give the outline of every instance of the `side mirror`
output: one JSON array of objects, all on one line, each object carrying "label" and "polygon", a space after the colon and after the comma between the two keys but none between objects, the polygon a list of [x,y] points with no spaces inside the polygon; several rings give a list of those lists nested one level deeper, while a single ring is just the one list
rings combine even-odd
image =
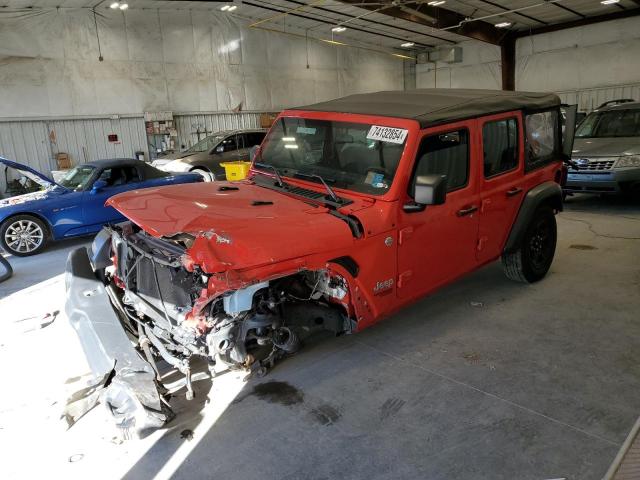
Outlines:
[{"label": "side mirror", "polygon": [[107,187],[107,182],[103,180],[96,180],[93,184],[92,188],[90,192],[91,194],[95,194],[106,187]]},{"label": "side mirror", "polygon": [[406,212],[421,211],[428,205],[437,205],[444,204],[446,199],[447,179],[445,175],[424,175],[417,177],[413,191],[414,203],[408,204],[403,207]]}]

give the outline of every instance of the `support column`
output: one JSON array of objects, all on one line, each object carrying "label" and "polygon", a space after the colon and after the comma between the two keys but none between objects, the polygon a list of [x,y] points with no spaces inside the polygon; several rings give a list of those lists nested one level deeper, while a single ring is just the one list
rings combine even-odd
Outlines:
[{"label": "support column", "polygon": [[500,46],[501,48],[501,62],[502,84],[502,90],[515,90],[515,77],[516,55],[515,49],[516,41],[515,37],[509,35],[504,38]]}]

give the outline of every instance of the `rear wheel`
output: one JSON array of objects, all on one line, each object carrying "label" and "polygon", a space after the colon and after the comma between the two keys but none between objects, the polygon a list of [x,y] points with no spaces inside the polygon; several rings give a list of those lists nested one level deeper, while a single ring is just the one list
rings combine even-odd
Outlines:
[{"label": "rear wheel", "polygon": [[503,268],[507,277],[515,281],[531,283],[541,280],[549,270],[555,253],[557,237],[557,227],[554,212],[549,206],[541,206],[535,213],[527,229],[520,245],[515,252],[503,254],[502,258]]},{"label": "rear wheel", "polygon": [[34,216],[25,214],[12,217],[8,219],[0,225],[0,241],[4,249],[9,253],[21,257],[33,255],[40,253],[46,246],[48,242],[48,230],[43,221]]}]

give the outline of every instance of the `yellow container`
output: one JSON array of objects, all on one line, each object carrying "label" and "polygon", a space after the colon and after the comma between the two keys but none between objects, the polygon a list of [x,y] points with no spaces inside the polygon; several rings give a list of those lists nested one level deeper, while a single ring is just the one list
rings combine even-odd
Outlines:
[{"label": "yellow container", "polygon": [[236,181],[240,180],[245,179],[249,172],[251,164],[251,162],[245,161],[234,161],[232,162],[224,162],[220,164],[225,170],[226,178],[229,181]]}]

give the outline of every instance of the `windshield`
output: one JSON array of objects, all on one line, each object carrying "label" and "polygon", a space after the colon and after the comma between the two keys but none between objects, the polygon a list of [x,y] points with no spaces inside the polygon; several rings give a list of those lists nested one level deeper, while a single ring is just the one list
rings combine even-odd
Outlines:
[{"label": "windshield", "polygon": [[576,133],[576,137],[581,138],[627,137],[635,137],[640,136],[640,109],[617,109],[601,112],[593,112],[584,119],[580,125]]},{"label": "windshield", "polygon": [[403,151],[408,130],[367,124],[287,117],[282,117],[272,128],[261,150],[259,162],[275,167],[284,175],[292,177],[297,176],[320,175],[331,186],[376,195],[381,195],[387,192],[390,187]]},{"label": "windshield", "polygon": [[87,185],[96,167],[85,165],[81,165],[73,168],[57,183],[71,190],[83,190]]},{"label": "windshield", "polygon": [[211,150],[221,141],[226,137],[219,135],[211,135],[201,140],[191,147],[183,153],[197,153]]}]

